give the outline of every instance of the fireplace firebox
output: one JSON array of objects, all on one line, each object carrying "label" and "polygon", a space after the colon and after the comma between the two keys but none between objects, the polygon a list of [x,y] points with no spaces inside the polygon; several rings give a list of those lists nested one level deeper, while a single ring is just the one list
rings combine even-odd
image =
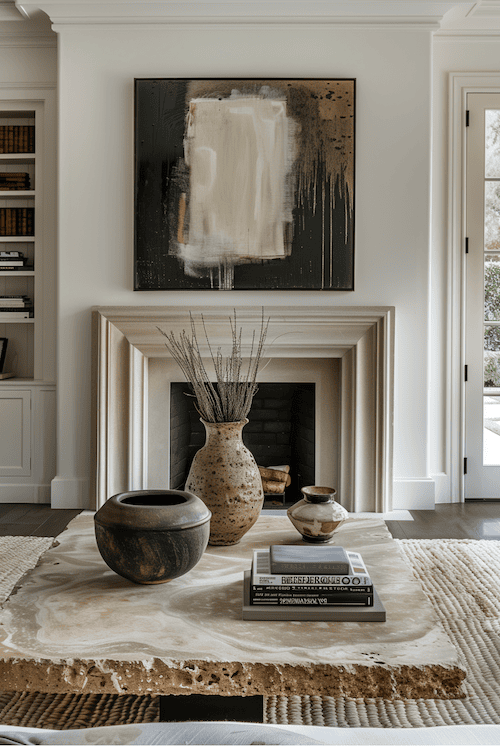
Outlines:
[{"label": "fireplace firebox", "polygon": [[[249,421],[243,430],[243,441],[260,467],[290,465],[290,483],[283,494],[279,493],[274,497],[271,492],[266,499],[288,504],[295,502],[300,498],[300,487],[315,483],[315,383],[260,382],[248,417]],[[183,489],[192,460],[197,450],[203,446],[205,441],[205,431],[186,383],[172,382],[170,389],[170,489]]]}]

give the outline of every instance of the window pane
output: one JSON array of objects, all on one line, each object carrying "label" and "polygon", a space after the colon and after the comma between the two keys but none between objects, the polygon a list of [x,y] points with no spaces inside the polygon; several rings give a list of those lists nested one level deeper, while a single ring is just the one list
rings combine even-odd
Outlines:
[{"label": "window pane", "polygon": [[493,260],[489,259],[485,261],[484,292],[484,319],[487,321],[496,321],[500,320],[500,258]]},{"label": "window pane", "polygon": [[485,177],[490,178],[500,177],[500,110],[487,110],[485,113]]},{"label": "window pane", "polygon": [[484,239],[485,251],[500,251],[500,182],[485,182],[485,220]]},{"label": "window pane", "polygon": [[484,338],[484,387],[500,387],[500,327],[496,326],[486,326]]},{"label": "window pane", "polygon": [[484,396],[483,400],[484,408],[484,420],[483,461],[484,465],[491,465],[496,466],[500,465],[500,397],[493,396]]}]

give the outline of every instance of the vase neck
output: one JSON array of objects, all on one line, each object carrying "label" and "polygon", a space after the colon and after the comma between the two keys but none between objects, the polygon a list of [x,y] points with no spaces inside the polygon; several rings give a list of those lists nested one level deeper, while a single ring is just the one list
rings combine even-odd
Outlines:
[{"label": "vase neck", "polygon": [[319,486],[310,486],[304,487],[301,490],[307,500],[313,503],[326,503],[334,501],[336,490],[332,488]]},{"label": "vase neck", "polygon": [[224,440],[242,440],[242,428],[249,422],[246,419],[239,422],[231,422],[209,423],[202,420],[206,430],[206,442]]}]

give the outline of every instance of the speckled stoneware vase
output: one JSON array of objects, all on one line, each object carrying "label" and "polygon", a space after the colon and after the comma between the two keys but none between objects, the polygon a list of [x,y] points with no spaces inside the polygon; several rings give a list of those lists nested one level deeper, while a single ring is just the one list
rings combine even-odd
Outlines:
[{"label": "speckled stoneware vase", "polygon": [[245,533],[252,527],[259,517],[264,498],[261,477],[255,459],[243,443],[242,430],[248,419],[239,422],[217,423],[209,423],[202,421],[206,429],[206,443],[194,457],[184,490],[193,493],[202,499],[212,513],[210,529],[209,545],[226,546],[237,544]]},{"label": "speckled stoneware vase", "polygon": [[348,518],[348,513],[346,509],[334,500],[336,489],[320,486],[307,486],[302,488],[303,498],[288,509],[287,514],[290,520],[306,542],[313,543],[324,543],[330,540],[336,528]]}]

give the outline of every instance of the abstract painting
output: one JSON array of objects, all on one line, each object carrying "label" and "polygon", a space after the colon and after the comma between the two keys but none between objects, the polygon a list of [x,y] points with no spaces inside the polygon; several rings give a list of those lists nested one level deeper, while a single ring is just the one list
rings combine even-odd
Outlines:
[{"label": "abstract painting", "polygon": [[135,290],[206,289],[235,290],[283,289],[354,290],[355,79],[135,79]]}]

